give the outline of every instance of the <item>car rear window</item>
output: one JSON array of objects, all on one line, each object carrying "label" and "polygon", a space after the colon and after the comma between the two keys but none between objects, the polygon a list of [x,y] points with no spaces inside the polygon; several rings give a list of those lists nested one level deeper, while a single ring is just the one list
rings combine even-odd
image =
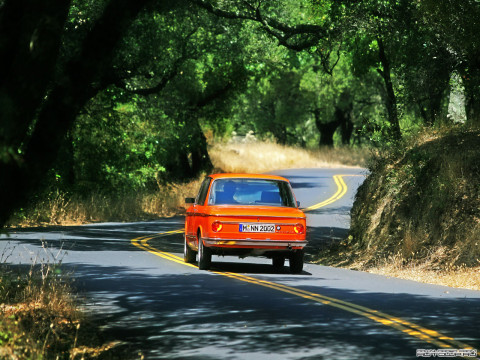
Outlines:
[{"label": "car rear window", "polygon": [[296,207],[290,185],[285,181],[265,179],[244,179],[228,178],[226,179],[217,179],[213,182],[210,193],[208,203],[210,205],[256,205],[277,206]]}]

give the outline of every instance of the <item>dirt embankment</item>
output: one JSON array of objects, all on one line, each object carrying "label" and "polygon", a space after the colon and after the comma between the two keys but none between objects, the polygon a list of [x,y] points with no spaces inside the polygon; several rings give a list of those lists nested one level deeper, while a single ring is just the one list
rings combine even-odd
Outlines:
[{"label": "dirt embankment", "polygon": [[428,282],[480,289],[480,130],[457,130],[444,133],[431,133],[422,135],[412,144],[379,155],[370,168],[371,174],[359,189],[353,208],[350,236],[321,260],[324,263],[340,265]]}]

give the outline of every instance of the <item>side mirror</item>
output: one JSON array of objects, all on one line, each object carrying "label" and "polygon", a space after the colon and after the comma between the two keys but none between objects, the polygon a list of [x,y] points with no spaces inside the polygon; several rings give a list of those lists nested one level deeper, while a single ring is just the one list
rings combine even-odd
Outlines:
[{"label": "side mirror", "polygon": [[185,203],[188,204],[194,204],[195,202],[195,198],[185,198]]},{"label": "side mirror", "polygon": [[300,201],[295,202],[297,203],[297,208],[301,207],[300,206]]}]

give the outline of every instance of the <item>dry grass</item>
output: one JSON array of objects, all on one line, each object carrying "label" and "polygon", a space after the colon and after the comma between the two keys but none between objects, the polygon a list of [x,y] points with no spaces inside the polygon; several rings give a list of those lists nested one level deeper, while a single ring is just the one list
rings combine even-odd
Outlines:
[{"label": "dry grass", "polygon": [[392,277],[416,281],[418,282],[475,290],[480,290],[480,266],[468,267],[464,265],[458,266],[453,264],[451,250],[446,247],[441,247],[431,250],[428,256],[422,259],[413,260],[405,256],[401,251],[393,255],[382,257],[377,257],[372,261],[374,257],[375,251],[368,252],[356,250],[352,242],[347,239],[341,243],[338,250],[323,254],[316,262],[326,265],[337,266]]},{"label": "dry grass", "polygon": [[158,191],[150,193],[133,193],[118,197],[114,197],[103,194],[92,194],[88,197],[84,197],[57,192],[51,197],[20,213],[15,214],[9,221],[9,226],[14,227],[54,225],[75,225],[95,222],[116,221],[132,221],[149,220],[183,214],[185,210],[184,198],[194,196],[199,188],[202,178],[183,184],[171,184],[163,185]]},{"label": "dry grass", "polygon": [[480,290],[480,267],[470,268],[459,268],[455,270],[445,271],[435,271],[430,269],[428,264],[425,264],[417,266],[404,266],[400,260],[398,263],[392,262],[388,263],[383,266],[379,267],[368,268],[366,271],[377,274],[404,279],[413,280],[419,282],[447,286],[457,288],[461,288],[475,290]]},{"label": "dry grass", "polygon": [[[89,359],[100,356],[107,359],[110,355],[114,344],[102,345],[96,329],[91,326],[80,310],[72,295],[72,290],[69,285],[68,277],[61,273],[61,269],[58,265],[62,251],[53,254],[44,244],[43,250],[52,262],[38,263],[33,259],[33,264],[28,273],[16,272],[5,264],[8,258],[8,251],[3,253],[0,257],[0,266],[2,273],[0,280],[0,358],[13,360],[20,359]],[[91,349],[96,349],[95,355],[82,351],[87,344]]]},{"label": "dry grass", "polygon": [[[148,220],[184,214],[185,210],[184,198],[194,196],[197,192],[204,175],[197,179],[183,184],[171,184],[160,185],[158,190],[154,192],[137,192],[116,197],[95,193],[87,197],[63,193],[57,190],[53,192],[44,200],[27,209],[14,215],[9,222],[9,227],[24,226],[53,225],[71,225],[95,222]],[[310,151],[303,149],[278,145],[273,143],[256,142],[246,144],[242,143],[232,144],[218,143],[211,146],[210,155],[216,172],[236,172],[259,173],[275,170],[290,168],[364,166],[369,155],[369,151],[365,149],[341,148],[326,148],[315,151]]]},{"label": "dry grass", "polygon": [[264,142],[254,142],[252,143],[220,143],[214,144],[209,152],[213,163],[216,168],[221,169],[226,172],[259,173],[280,169],[303,168],[328,168],[354,166],[365,166],[369,153],[368,149],[354,149],[349,147],[337,148],[325,148],[313,151],[300,148],[279,145],[274,143]]},{"label": "dry grass", "polygon": [[320,259],[324,263],[343,266],[426,282],[480,290],[480,277],[478,273],[480,262],[480,185],[480,164],[478,155],[480,150],[480,131],[465,128],[426,131],[391,152],[386,152],[372,164],[371,173],[359,189],[352,211],[352,219],[349,238]]}]

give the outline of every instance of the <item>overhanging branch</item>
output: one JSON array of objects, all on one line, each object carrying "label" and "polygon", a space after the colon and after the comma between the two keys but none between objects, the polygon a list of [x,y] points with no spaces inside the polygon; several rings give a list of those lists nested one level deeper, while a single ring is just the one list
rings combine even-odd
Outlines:
[{"label": "overhanging branch", "polygon": [[276,19],[266,16],[261,12],[260,3],[256,6],[245,0],[246,8],[246,12],[234,11],[229,11],[214,7],[211,3],[205,0],[188,0],[191,2],[211,13],[217,16],[229,19],[233,19],[254,21],[260,23],[269,34],[277,39],[280,44],[290,49],[298,51],[310,48],[318,44],[319,40],[329,37],[329,31],[321,25],[309,24],[288,25]]},{"label": "overhanging branch", "polygon": [[[197,30],[196,29],[187,34],[187,35],[182,41],[181,56],[175,60],[168,70],[164,74],[157,84],[153,86],[144,88],[133,88],[126,83],[127,79],[132,79],[132,77],[124,77],[126,78],[119,77],[114,73],[112,73],[112,76],[107,83],[112,83],[116,86],[125,90],[132,93],[144,96],[150,95],[157,94],[162,91],[173,78],[179,73],[181,65],[187,60],[192,58],[187,52],[187,46],[191,37],[194,35]],[[134,76],[143,76],[144,78],[153,77],[148,74],[141,75],[137,74]]]}]

